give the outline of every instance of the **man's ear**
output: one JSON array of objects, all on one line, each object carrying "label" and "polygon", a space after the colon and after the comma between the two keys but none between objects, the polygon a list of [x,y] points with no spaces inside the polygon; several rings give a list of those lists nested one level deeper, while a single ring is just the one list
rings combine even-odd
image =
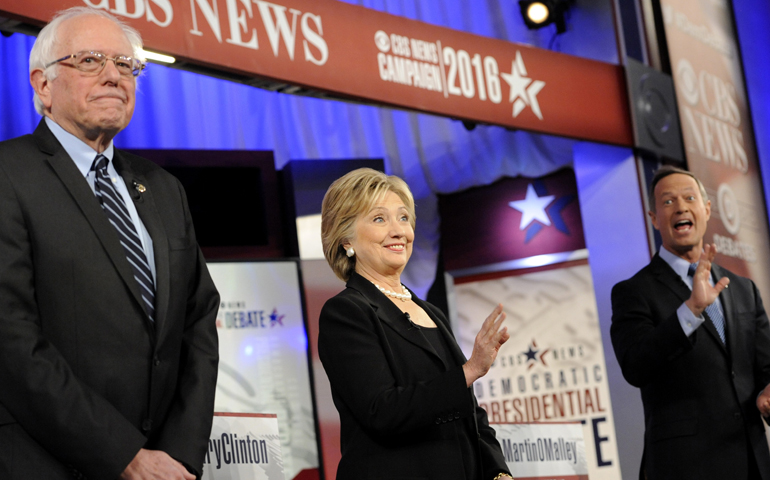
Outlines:
[{"label": "man's ear", "polygon": [[51,95],[50,82],[42,69],[35,69],[30,74],[30,82],[32,87],[43,104],[45,108],[45,110],[50,111],[52,102]]},{"label": "man's ear", "polygon": [[660,230],[658,225],[656,213],[650,210],[649,212],[648,210],[648,214],[651,220],[651,222],[653,226],[656,230]]}]

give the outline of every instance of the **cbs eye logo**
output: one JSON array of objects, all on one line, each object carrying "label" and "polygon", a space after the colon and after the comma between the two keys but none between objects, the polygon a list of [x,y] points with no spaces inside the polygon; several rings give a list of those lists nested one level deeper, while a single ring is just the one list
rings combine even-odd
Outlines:
[{"label": "cbs eye logo", "polygon": [[388,35],[384,31],[380,30],[375,33],[374,41],[377,47],[381,52],[385,53],[390,50],[390,40]]},{"label": "cbs eye logo", "polygon": [[697,105],[699,99],[698,80],[697,75],[692,65],[685,59],[681,59],[678,64],[677,71],[677,76],[679,80],[679,85],[680,91],[688,103],[693,106]]},{"label": "cbs eye logo", "polygon": [[728,184],[723,183],[718,187],[717,201],[720,217],[725,228],[730,234],[735,235],[740,231],[740,222],[739,202],[733,191]]}]

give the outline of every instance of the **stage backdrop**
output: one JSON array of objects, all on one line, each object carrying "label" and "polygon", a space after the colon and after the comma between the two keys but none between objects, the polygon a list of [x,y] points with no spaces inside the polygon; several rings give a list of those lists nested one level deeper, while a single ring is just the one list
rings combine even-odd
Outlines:
[{"label": "stage backdrop", "polygon": [[766,301],[770,296],[770,238],[761,177],[739,50],[733,22],[730,2],[698,0],[660,0],[666,40],[682,124],[688,167],[705,185],[711,204],[711,218],[705,240],[718,246],[717,263],[755,281]]},{"label": "stage backdrop", "polygon": [[621,476],[602,340],[591,273],[589,268],[575,174],[572,169],[566,168],[539,178],[505,178],[493,184],[441,197],[442,241],[446,270],[453,276],[455,285],[451,303],[457,309],[451,316],[457,339],[467,357],[471,354],[475,337],[484,319],[501,302],[508,316],[506,323],[512,337],[500,350],[497,360],[487,375],[474,384],[476,395],[493,423],[567,421],[583,421],[589,478],[614,480]]},{"label": "stage backdrop", "polygon": [[285,476],[287,480],[318,478],[317,470],[319,465],[314,418],[308,369],[307,336],[304,323],[297,263],[292,261],[272,261],[268,262],[247,262],[209,263],[208,267],[221,296],[221,302],[217,320],[220,348],[219,374],[215,404],[216,412],[263,413],[276,414],[278,419]]},{"label": "stage backdrop", "polygon": [[593,480],[615,480],[621,477],[603,348],[590,269],[585,264],[564,268],[557,268],[494,279],[460,284],[455,286],[457,313],[455,334],[466,356],[471,355],[475,336],[484,320],[497,303],[502,303],[507,316],[505,323],[512,338],[501,348],[496,361],[486,376],[473,385],[480,405],[486,409],[491,423],[574,421],[582,421],[589,478]]},{"label": "stage backdrop", "polygon": [[446,270],[455,277],[472,275],[585,258],[585,242],[574,171],[570,168],[565,168],[540,178],[503,178],[491,185],[469,189],[440,197],[442,245]]}]

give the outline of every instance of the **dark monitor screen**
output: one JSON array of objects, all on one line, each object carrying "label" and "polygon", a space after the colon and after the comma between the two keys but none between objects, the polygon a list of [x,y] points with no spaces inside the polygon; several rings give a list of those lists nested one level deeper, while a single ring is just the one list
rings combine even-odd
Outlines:
[{"label": "dark monitor screen", "polygon": [[199,244],[203,247],[225,247],[267,245],[269,240],[261,169],[253,167],[189,167],[175,166],[164,168],[180,180],[185,189]]},{"label": "dark monitor screen", "polygon": [[283,231],[278,183],[272,152],[258,151],[170,150],[128,150],[133,153],[151,160],[179,179],[185,190],[199,245],[208,259],[253,258],[272,258],[284,256]]}]

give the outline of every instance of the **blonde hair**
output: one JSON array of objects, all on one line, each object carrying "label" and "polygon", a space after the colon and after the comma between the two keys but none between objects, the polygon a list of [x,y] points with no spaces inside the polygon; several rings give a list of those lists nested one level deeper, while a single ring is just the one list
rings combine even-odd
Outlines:
[{"label": "blonde hair", "polygon": [[344,281],[348,280],[355,269],[355,257],[347,257],[343,244],[350,240],[355,235],[355,222],[359,216],[366,213],[389,192],[395,193],[403,202],[408,212],[411,226],[415,227],[415,210],[413,196],[406,182],[395,176],[389,176],[381,172],[368,168],[361,168],[350,172],[335,181],[328,189],[323,199],[321,233],[324,254],[335,275]]}]

